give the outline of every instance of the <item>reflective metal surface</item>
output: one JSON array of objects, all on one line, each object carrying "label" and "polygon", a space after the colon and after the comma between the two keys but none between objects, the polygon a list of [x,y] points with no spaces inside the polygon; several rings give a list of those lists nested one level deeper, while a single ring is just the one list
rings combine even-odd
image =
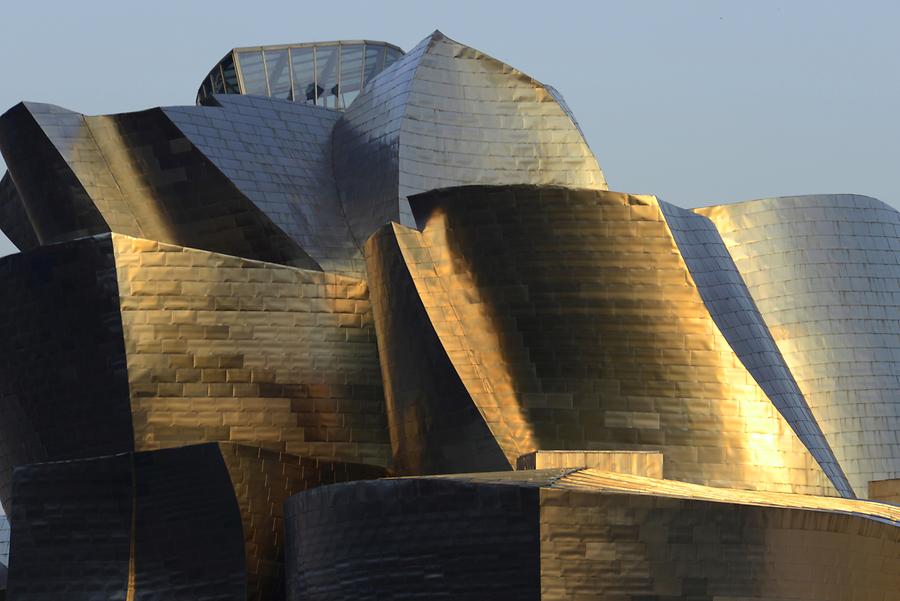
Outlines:
[{"label": "reflective metal surface", "polygon": [[857,495],[865,496],[869,481],[900,477],[900,298],[900,213],[881,202],[864,196],[839,195],[776,198],[698,209],[715,223],[776,343]]},{"label": "reflective metal surface", "polygon": [[215,445],[200,445],[147,453],[126,454],[65,462],[37,464],[17,470],[14,489],[9,597],[28,601],[56,599],[112,599],[133,600],[166,599],[190,601],[243,601],[247,598],[240,517],[222,457]]},{"label": "reflective metal surface", "polygon": [[385,43],[345,42],[238,48],[213,69],[200,91],[201,105],[90,117],[47,104],[21,103],[0,116],[0,149],[10,170],[0,181],[0,226],[23,253],[0,260],[0,499],[12,518],[9,588],[13,599],[86,601],[479,598],[603,599],[619,601],[894,600],[900,584],[900,446],[900,270],[900,213],[870,198],[849,196],[774,199],[687,211],[648,197],[607,191],[603,174],[562,94],[498,60],[435,32],[406,55]]},{"label": "reflective metal surface", "polygon": [[322,487],[291,497],[286,507],[288,583],[290,599],[377,599],[430,598],[451,591],[454,598],[507,598],[640,600],[645,599],[748,599],[820,601],[824,599],[893,599],[900,587],[900,509],[879,503],[787,494],[737,491],[600,471],[552,469],[548,470],[387,480]]},{"label": "reflective metal surface", "polygon": [[832,482],[843,496],[854,496],[853,491],[781,354],[713,223],[699,214],[660,201],[660,207],[697,288],[712,318],[741,361],[817,460]]},{"label": "reflective metal surface", "polygon": [[384,72],[376,76],[338,122],[334,131],[335,172],[344,206],[356,238],[363,241],[388,220],[412,226],[407,196],[432,189],[467,184],[557,184],[606,190],[604,175],[572,118],[542,83],[495,59],[435,32]]},{"label": "reflective metal surface", "polygon": [[163,109],[166,115],[190,142],[236,186],[242,194],[308,253],[324,270],[364,278],[364,263],[359,245],[353,238],[339,199],[332,167],[332,128],[339,117],[337,113],[320,108],[271,99],[230,95],[214,97],[219,107],[177,107]]},{"label": "reflective metal surface", "polygon": [[160,109],[111,116],[87,117],[54,106],[28,103],[18,105],[0,117],[0,147],[26,208],[26,213],[42,245],[96,233],[114,232],[313,269],[320,268],[307,254],[247,198],[192,145]]},{"label": "reflective metal surface", "polygon": [[[485,445],[485,425],[511,466],[524,453],[538,449],[601,449],[662,450],[667,477],[720,486],[817,494],[836,494],[824,472],[730,347],[707,310],[655,198],[610,192],[534,186],[486,187],[471,186],[419,195],[410,200],[422,232],[391,224],[367,243],[377,333],[382,348],[403,338],[405,315],[399,307],[421,305],[427,320],[412,314],[411,323],[426,323],[425,335],[405,338],[409,351],[390,354],[383,366],[388,415],[397,467],[402,473],[421,473],[414,470],[459,471],[471,465],[469,448]],[[453,403],[420,395],[416,381],[453,382],[453,388],[441,386]],[[467,410],[470,427],[457,430],[450,441],[439,433]],[[444,355],[449,366],[428,360],[424,374],[419,357]],[[491,469],[496,460],[487,455],[481,469]]]}]

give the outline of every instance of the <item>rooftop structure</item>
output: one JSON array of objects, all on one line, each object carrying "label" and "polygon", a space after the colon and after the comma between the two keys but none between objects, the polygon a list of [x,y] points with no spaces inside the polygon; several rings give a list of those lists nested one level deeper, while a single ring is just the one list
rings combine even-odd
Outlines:
[{"label": "rooftop structure", "polygon": [[242,94],[264,96],[341,110],[348,107],[372,77],[398,60],[404,54],[400,48],[384,42],[360,40],[260,46],[233,49],[212,69],[199,88],[196,103],[201,104],[214,94]]}]

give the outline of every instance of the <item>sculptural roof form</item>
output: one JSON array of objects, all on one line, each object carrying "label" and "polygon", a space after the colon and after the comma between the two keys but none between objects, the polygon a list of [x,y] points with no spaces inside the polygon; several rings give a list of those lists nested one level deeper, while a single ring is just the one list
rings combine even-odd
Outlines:
[{"label": "sculptural roof form", "polygon": [[900,439],[900,212],[873,198],[849,195],[774,198],[688,210],[651,196],[610,191],[596,156],[559,91],[498,60],[435,31],[407,52],[384,42],[348,41],[239,48],[229,52],[200,85],[196,104],[93,117],[44,103],[22,102],[0,116],[0,149],[9,169],[0,182],[0,227],[22,252],[0,260],[0,499],[10,518],[8,593],[13,599],[395,599],[449,594],[462,598],[758,599],[888,598],[900,588],[900,512]]}]

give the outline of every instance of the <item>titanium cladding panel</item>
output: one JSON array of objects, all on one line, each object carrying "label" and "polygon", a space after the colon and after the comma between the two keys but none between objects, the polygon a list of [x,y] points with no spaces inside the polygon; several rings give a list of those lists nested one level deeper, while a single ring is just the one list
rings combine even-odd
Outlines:
[{"label": "titanium cladding panel", "polygon": [[774,198],[696,210],[715,222],[755,302],[819,424],[858,496],[866,496],[868,481],[900,477],[900,299],[900,213],[877,200],[863,196],[839,195]]},{"label": "titanium cladding panel", "polygon": [[[397,339],[406,315],[396,315],[393,295],[416,294],[434,331],[407,343],[429,345],[436,338],[467,393],[455,405],[473,404],[511,466],[519,456],[533,450],[598,449],[663,450],[667,477],[718,486],[834,495],[835,491],[824,472],[733,351],[710,316],[655,199],[611,192],[534,186],[484,187],[473,186],[437,191],[410,199],[422,232],[391,224],[367,245],[377,331],[388,340]],[[435,406],[417,398],[408,380],[415,364],[387,363],[383,366],[390,428],[423,442],[393,448],[399,465],[439,465],[443,471],[459,471],[459,446],[478,443],[476,438],[449,446],[428,434],[454,406]],[[384,274],[403,277],[381,236],[394,240],[412,285],[377,281]],[[473,429],[459,430],[458,439],[479,434]]]}]

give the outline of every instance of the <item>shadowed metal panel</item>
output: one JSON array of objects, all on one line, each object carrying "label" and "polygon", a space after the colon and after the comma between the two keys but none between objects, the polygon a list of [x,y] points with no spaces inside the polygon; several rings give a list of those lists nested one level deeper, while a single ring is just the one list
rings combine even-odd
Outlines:
[{"label": "shadowed metal panel", "polygon": [[713,319],[737,355],[810,451],[842,496],[854,496],[853,491],[786,364],[713,223],[705,217],[660,201],[660,207],[700,294]]},{"label": "shadowed metal panel", "polygon": [[403,232],[392,223],[375,234],[367,242],[368,276],[383,380],[385,384],[385,399],[393,453],[393,467],[399,474],[410,475],[414,474],[508,469],[511,464],[477,406],[472,402],[433,325],[414,283],[397,239]]},{"label": "shadowed metal panel", "polygon": [[21,102],[0,116],[0,148],[37,238],[41,244],[50,244],[88,235],[105,233],[110,229],[102,213],[105,197],[87,189],[72,170],[72,162],[89,161],[98,154],[82,115],[51,105]]},{"label": "shadowed metal panel", "polygon": [[[654,198],[608,192],[532,186],[488,187],[472,186],[420,195],[410,200],[423,232],[392,225],[392,231],[427,315],[461,381],[511,463],[530,450],[580,449],[662,450],[667,476],[694,482],[743,488],[835,494],[823,471],[732,350],[709,315]],[[397,375],[384,379],[390,388]]]},{"label": "shadowed metal panel", "polygon": [[109,234],[35,249],[0,259],[0,450],[0,498],[9,512],[11,475],[15,465],[79,458],[125,452],[133,449],[131,417],[113,249]]},{"label": "shadowed metal panel", "polygon": [[134,601],[147,601],[163,599],[175,601],[245,601],[247,587],[241,517],[226,467],[217,445],[207,444],[134,454],[135,487],[134,558]]},{"label": "shadowed metal panel", "polygon": [[322,485],[354,480],[377,479],[387,475],[384,468],[376,466],[328,461],[291,455],[244,445],[220,443],[220,448],[231,478],[243,519],[249,598],[261,601],[276,601],[284,599],[284,569],[283,550],[284,541],[283,506],[290,495]]},{"label": "shadowed metal panel", "polygon": [[715,223],[760,312],[856,494],[865,496],[869,480],[900,478],[900,274],[900,213],[878,200],[862,196],[838,195],[773,198],[696,210]]},{"label": "shadowed metal panel", "polygon": [[31,465],[16,469],[13,490],[11,556],[7,593],[10,599],[37,601],[112,599],[125,601],[129,581],[132,532],[133,488],[131,457],[128,453],[115,456],[64,462]]},{"label": "shadowed metal panel", "polygon": [[506,64],[435,32],[369,83],[335,127],[335,170],[344,206],[357,239],[364,240],[388,220],[413,225],[407,196],[435,188],[469,184],[555,184],[605,189],[605,180],[598,164],[570,115],[545,86]]},{"label": "shadowed metal panel", "polygon": [[160,109],[118,115],[86,117],[52,105],[19,104],[0,118],[0,143],[27,213],[42,244],[110,231],[313,269],[320,268],[301,248],[235,188],[234,184],[192,145]]},{"label": "shadowed metal panel", "polygon": [[21,251],[29,250],[38,246],[39,242],[36,234],[22,202],[22,200],[8,171],[7,171],[0,182],[0,227],[12,243]]},{"label": "shadowed metal panel", "polygon": [[123,454],[89,459],[32,465],[16,469],[9,590],[11,598],[30,601],[111,599],[143,601],[159,599],[193,601],[246,601],[246,586],[241,521],[228,473],[216,445],[200,445],[147,453]]},{"label": "shadowed metal panel", "polygon": [[498,599],[536,600],[540,598],[538,518],[538,489],[492,484],[482,484],[436,479],[402,479],[325,486],[293,496],[286,503],[286,555],[288,600],[327,601],[425,599],[445,598],[457,600]]},{"label": "shadowed metal panel", "polygon": [[221,107],[174,107],[162,109],[179,129],[236,187],[280,228],[291,237],[325,270],[364,278],[364,266],[361,252],[351,233],[339,200],[331,162],[331,130],[341,114],[320,107],[297,104],[289,101],[237,95],[216,95],[215,100]]}]

